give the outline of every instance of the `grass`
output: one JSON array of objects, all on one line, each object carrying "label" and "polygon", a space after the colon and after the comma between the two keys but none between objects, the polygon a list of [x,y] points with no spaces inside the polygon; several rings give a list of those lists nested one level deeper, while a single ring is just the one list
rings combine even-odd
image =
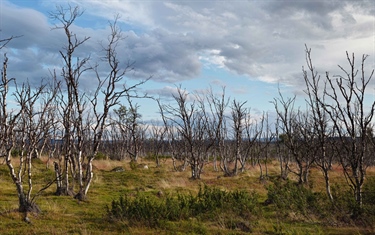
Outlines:
[{"label": "grass", "polygon": [[[249,165],[246,171],[234,177],[223,177],[223,173],[214,171],[211,164],[206,164],[201,180],[190,180],[190,171],[174,172],[171,161],[165,161],[160,168],[153,162],[145,160],[141,162],[148,165],[150,169],[143,169],[139,168],[132,170],[128,161],[98,160],[94,162],[95,170],[94,180],[89,192],[87,201],[81,202],[67,196],[54,196],[55,186],[53,185],[43,193],[36,201],[43,212],[38,215],[31,215],[31,225],[23,222],[20,214],[16,211],[18,204],[15,187],[11,182],[8,170],[5,164],[0,165],[0,234],[7,234],[244,234],[249,233],[237,228],[242,223],[247,224],[253,234],[370,234],[375,232],[373,228],[359,227],[349,224],[339,226],[335,225],[330,226],[319,218],[313,218],[307,219],[292,213],[282,216],[271,207],[262,204],[267,197],[267,187],[273,184],[271,180],[259,182],[260,171],[258,167]],[[193,218],[177,221],[164,221],[158,228],[147,228],[143,226],[130,225],[127,221],[118,220],[114,222],[108,219],[105,207],[111,205],[112,201],[126,195],[133,197],[140,193],[156,198],[160,191],[167,195],[179,193],[197,193],[202,185],[213,187],[228,191],[243,190],[250,193],[254,191],[259,195],[259,203],[262,213],[248,221],[223,213],[213,214],[211,220],[203,220],[199,218]],[[46,169],[43,158],[41,162],[34,162],[35,172],[35,192],[39,189],[53,177],[53,168]],[[313,168],[310,175],[314,192],[324,192],[324,184],[321,172],[317,169]],[[331,173],[332,183],[345,185],[340,167],[336,166]],[[272,162],[268,164],[270,178],[275,178],[278,174],[278,162]],[[368,177],[375,177],[375,168],[368,168]],[[116,167],[121,167],[126,170],[122,172],[110,171]]]}]

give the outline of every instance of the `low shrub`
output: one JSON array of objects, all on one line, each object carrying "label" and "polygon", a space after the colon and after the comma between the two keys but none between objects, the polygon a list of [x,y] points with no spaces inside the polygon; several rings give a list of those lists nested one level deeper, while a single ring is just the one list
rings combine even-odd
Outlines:
[{"label": "low shrub", "polygon": [[206,186],[201,187],[197,195],[178,193],[176,196],[170,195],[160,198],[153,196],[146,196],[145,193],[138,193],[135,197],[131,198],[127,196],[121,197],[117,200],[112,201],[111,206],[106,208],[108,217],[115,220],[125,220],[132,224],[137,224],[150,227],[159,227],[163,221],[174,221],[187,220],[191,218],[198,218],[202,220],[211,220],[217,215],[226,213],[243,218],[249,218],[257,212],[258,195],[254,193],[250,193],[243,191],[224,191],[217,188],[210,188]]},{"label": "low shrub", "polygon": [[[16,157],[21,156],[22,152],[22,150],[20,149],[13,149],[11,152],[11,156],[14,157]],[[26,151],[23,153],[25,157],[26,153],[27,155]]]},{"label": "low shrub", "polygon": [[99,151],[96,155],[95,158],[97,160],[108,160],[108,156],[104,153]]},{"label": "low shrub", "polygon": [[351,218],[350,218],[352,214],[356,214],[356,211],[359,211],[357,204],[354,199],[352,191],[343,185],[337,184],[333,184],[331,188],[333,197],[334,198],[332,210],[338,219],[346,223],[350,223]]},{"label": "low shrub", "polygon": [[375,177],[371,177],[366,180],[363,187],[363,216],[361,217],[365,218],[365,221],[366,225],[369,225],[374,226],[375,222]]},{"label": "low shrub", "polygon": [[375,206],[373,202],[375,201],[375,178],[371,178],[366,181],[363,187],[363,203],[361,207],[354,199],[353,193],[350,189],[338,184],[332,185],[331,189],[333,197],[333,203],[329,200],[325,193],[314,192],[309,188],[303,185],[287,180],[286,181],[274,180],[272,184],[267,187],[268,190],[266,204],[273,204],[278,214],[285,216],[293,215],[294,217],[300,215],[304,218],[311,219],[317,218],[329,225],[352,225],[356,224],[365,227],[374,224],[375,220]]},{"label": "low shrub", "polygon": [[310,189],[301,184],[296,183],[289,180],[284,181],[278,180],[274,180],[272,185],[271,183],[267,188],[267,203],[275,206],[278,212],[287,215],[291,212],[301,215],[306,218],[310,218],[313,214],[314,215],[321,217],[323,213],[321,204],[323,198],[321,194],[314,192]]}]

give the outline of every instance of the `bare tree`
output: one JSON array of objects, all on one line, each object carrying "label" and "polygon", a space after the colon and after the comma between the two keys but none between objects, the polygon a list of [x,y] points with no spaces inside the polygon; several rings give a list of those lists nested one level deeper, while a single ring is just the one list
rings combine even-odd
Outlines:
[{"label": "bare tree", "polygon": [[[167,153],[171,156],[172,161],[174,170],[177,171],[183,171],[185,170],[188,163],[187,159],[184,152],[184,148],[183,138],[179,135],[177,127],[174,121],[169,120],[168,112],[167,107],[161,104],[161,103],[160,99],[156,99],[159,109],[160,113],[166,133],[166,138],[168,149]],[[177,161],[181,161],[183,162],[181,166],[177,166]]]},{"label": "bare tree", "polygon": [[[27,202],[32,205],[35,198],[41,191],[37,193],[34,197],[31,197],[33,188],[32,175],[32,159],[41,152],[52,123],[48,118],[48,114],[51,108],[51,103],[55,98],[57,91],[57,87],[52,87],[54,88],[46,90],[46,85],[42,85],[36,89],[32,89],[28,83],[24,83],[20,89],[17,88],[15,95],[16,100],[22,110],[19,121],[21,124],[22,129],[16,131],[22,132],[23,138],[22,137],[24,147],[21,153],[21,159],[26,152],[25,172],[26,170],[27,172],[28,190],[26,198]],[[40,106],[37,107],[37,100],[41,100]],[[51,181],[44,189],[53,183],[53,179]],[[22,182],[21,175],[19,175],[19,181]]]},{"label": "bare tree", "polygon": [[323,92],[330,102],[319,99],[319,101],[329,116],[339,141],[335,142],[337,147],[339,159],[344,170],[344,174],[349,185],[352,189],[357,206],[362,207],[362,187],[365,180],[367,164],[366,163],[371,154],[367,151],[369,147],[368,134],[368,130],[372,125],[375,108],[375,100],[367,100],[367,89],[369,84],[372,79],[374,72],[372,69],[367,76],[365,69],[365,63],[368,56],[364,54],[361,59],[361,70],[356,69],[354,53],[350,56],[348,52],[346,54],[349,65],[349,70],[344,69],[340,64],[339,67],[344,74],[343,76],[339,75],[332,77],[326,71],[326,79],[329,89],[325,88]]},{"label": "bare tree", "polygon": [[[207,102],[209,107],[211,119],[208,130],[207,128],[209,139],[213,144],[214,170],[218,171],[217,166],[217,158],[219,155],[220,159],[224,159],[226,154],[225,153],[225,142],[227,135],[226,120],[225,115],[225,111],[229,103],[229,98],[225,98],[225,87],[222,88],[222,93],[219,98],[215,96],[211,88],[207,96]],[[221,165],[223,170],[227,170],[225,165]]]},{"label": "bare tree", "polygon": [[122,109],[122,108],[121,104],[120,106],[117,110],[116,108],[113,113],[107,117],[111,120],[110,122],[110,126],[108,127],[108,131],[110,136],[111,142],[111,147],[109,150],[109,157],[112,159],[119,160],[123,160],[126,158],[127,154],[128,145],[129,140],[127,138],[126,129],[124,125],[122,123],[121,115],[115,113]]},{"label": "bare tree", "polygon": [[298,121],[297,117],[299,112],[296,111],[294,107],[296,97],[286,99],[285,100],[280,91],[279,92],[280,97],[274,99],[273,103],[275,107],[278,118],[278,125],[277,129],[283,131],[279,136],[283,145],[285,145],[287,149],[287,153],[283,154],[291,155],[297,167],[297,171],[294,170],[287,165],[286,166],[288,167],[287,171],[295,173],[298,176],[300,184],[304,182],[303,175],[303,154],[301,154],[301,144],[303,144],[303,140],[298,132]]},{"label": "bare tree", "polygon": [[[27,216],[29,212],[40,213],[40,208],[36,205],[35,200],[39,194],[53,183],[53,180],[45,186],[40,189],[36,194],[32,194],[34,188],[33,179],[33,168],[32,161],[34,153],[40,151],[40,144],[44,139],[48,132],[51,123],[48,120],[48,111],[50,108],[50,104],[55,97],[57,88],[52,90],[52,92],[43,97],[40,107],[37,107],[37,101],[41,99],[47,85],[42,85],[34,89],[26,81],[22,86],[18,86],[14,79],[8,79],[7,74],[7,66],[8,58],[5,56],[3,67],[1,72],[2,76],[2,82],[0,86],[0,103],[2,108],[0,114],[0,125],[1,133],[0,135],[1,155],[5,156],[6,162],[13,182],[16,187],[19,201],[19,212],[24,213],[24,221],[30,222]],[[16,90],[13,95],[18,106],[18,109],[8,110],[7,101],[9,94],[9,87],[12,80]],[[11,153],[18,141],[19,145],[19,165],[15,164]]]},{"label": "bare tree", "polygon": [[[23,170],[25,158],[21,153],[18,172],[13,163],[11,154],[16,142],[15,128],[20,117],[22,113],[22,108],[17,111],[9,111],[7,104],[7,99],[9,95],[9,88],[10,82],[15,79],[8,79],[7,74],[8,57],[4,54],[4,59],[3,66],[1,71],[2,79],[0,86],[0,90],[1,98],[0,96],[1,111],[0,116],[1,120],[0,124],[1,132],[0,130],[1,151],[1,155],[5,156],[5,160],[7,165],[9,169],[12,180],[16,187],[19,201],[19,211],[24,213],[24,219],[27,219],[27,213],[31,211],[38,211],[37,206],[33,203],[31,201],[26,190],[24,188],[23,174],[24,170]],[[24,95],[20,99],[24,100]],[[31,166],[28,163],[27,166]]]},{"label": "bare tree", "polygon": [[329,138],[334,136],[332,130],[330,130],[329,125],[328,115],[324,108],[325,100],[325,95],[323,91],[327,90],[326,89],[326,83],[321,84],[321,78],[315,70],[312,63],[311,54],[311,50],[306,47],[305,53],[306,53],[307,70],[303,69],[303,76],[306,84],[306,88],[305,92],[308,97],[306,101],[309,107],[309,111],[307,111],[311,113],[311,123],[314,133],[314,139],[310,141],[317,143],[312,147],[316,148],[315,150],[315,160],[316,164],[321,170],[323,174],[325,181],[325,186],[327,195],[331,202],[333,201],[333,197],[331,191],[330,181],[330,177],[329,173],[333,159],[333,154],[329,154],[328,149],[331,145],[329,143]]},{"label": "bare tree", "polygon": [[[276,138],[276,136],[272,133],[271,128],[269,121],[269,118],[268,113],[263,113],[259,126],[256,128],[257,132],[255,135],[250,133],[247,131],[247,139],[249,139],[256,142],[253,143],[258,145],[258,155],[256,160],[258,165],[259,165],[260,171],[260,180],[262,181],[268,179],[269,175],[268,174],[268,167],[267,165],[270,154],[271,148],[271,144]],[[263,172],[263,167],[262,163],[264,164],[265,172],[264,174]]]},{"label": "bare tree", "polygon": [[295,174],[298,178],[299,183],[308,183],[308,177],[311,165],[314,163],[314,155],[310,145],[312,140],[314,137],[312,134],[313,129],[309,122],[309,116],[299,110],[295,110],[294,105],[296,97],[285,99],[279,91],[281,97],[273,101],[278,117],[277,121],[279,125],[278,130],[282,130],[281,138],[282,143],[287,149],[287,155],[291,155],[295,164],[296,169],[289,167],[289,164],[285,165],[289,169],[283,169]]},{"label": "bare tree", "polygon": [[[363,54],[361,61],[361,70],[356,69],[354,53],[350,56],[347,51],[346,55],[349,66],[349,71],[338,65],[344,75],[339,75],[332,77],[326,72],[326,79],[321,87],[320,77],[313,66],[311,58],[311,50],[306,47],[306,58],[308,71],[303,70],[305,82],[307,87],[308,103],[313,116],[313,123],[319,148],[319,154],[321,156],[317,158],[317,165],[322,169],[326,184],[326,189],[329,199],[333,201],[329,184],[329,171],[332,160],[333,153],[327,155],[328,143],[333,146],[344,171],[345,178],[352,189],[356,203],[361,209],[362,203],[362,187],[365,180],[367,164],[371,154],[370,153],[372,135],[371,131],[375,107],[375,101],[367,99],[366,91],[375,71],[373,70],[367,75],[365,71],[365,63],[368,56]],[[331,132],[328,128],[329,124],[334,128]]]},{"label": "bare tree", "polygon": [[244,123],[244,119],[245,119],[247,113],[245,108],[243,106],[247,103],[245,102],[241,103],[235,100],[234,99],[231,108],[231,115],[233,124],[232,128],[233,128],[234,139],[235,143],[234,150],[234,163],[235,165],[233,171],[228,173],[236,175],[238,174],[239,167],[239,164],[241,164],[242,157],[241,156],[241,150],[243,138],[243,131],[245,127]]},{"label": "bare tree", "polygon": [[199,179],[202,172],[206,160],[204,154],[206,131],[207,126],[206,125],[203,113],[199,112],[198,105],[193,101],[189,103],[188,100],[188,93],[180,88],[177,88],[177,95],[173,96],[177,104],[177,108],[171,105],[164,105],[161,107],[163,111],[164,118],[172,123],[175,128],[175,131],[180,135],[182,140],[184,144],[185,154],[186,159],[189,164],[191,168],[191,179]]},{"label": "bare tree", "polygon": [[[83,14],[83,13],[78,6],[74,7],[70,6],[66,9],[61,6],[56,6],[56,12],[50,14],[51,19],[59,21],[62,25],[56,25],[54,29],[60,29],[64,30],[67,40],[67,44],[60,53],[64,63],[61,74],[65,82],[66,91],[61,90],[60,101],[60,107],[63,112],[64,140],[64,181],[62,188],[57,188],[56,195],[65,194],[63,195],[73,194],[72,189],[69,184],[69,174],[70,166],[74,178],[75,171],[78,170],[78,178],[81,179],[83,175],[82,170],[83,132],[83,113],[85,105],[83,100],[84,96],[79,89],[79,82],[83,73],[89,69],[86,65],[89,60],[89,57],[81,59],[75,57],[76,50],[90,38],[85,36],[83,39],[79,39],[76,34],[71,31],[71,27],[75,20]],[[79,180],[80,189],[83,187],[82,181]]]},{"label": "bare tree", "polygon": [[[92,167],[92,163],[96,156],[100,145],[102,141],[103,133],[108,125],[107,121],[110,110],[115,106],[120,104],[120,99],[126,97],[131,108],[133,120],[134,129],[137,129],[137,121],[139,117],[138,111],[138,106],[133,106],[131,98],[144,98],[148,96],[146,95],[141,96],[136,93],[136,89],[143,84],[148,81],[151,77],[129,86],[125,85],[125,74],[130,70],[132,70],[132,64],[128,64],[123,67],[118,59],[117,48],[120,42],[124,39],[122,35],[121,30],[117,25],[118,15],[113,23],[109,23],[111,31],[110,35],[108,37],[108,43],[102,47],[105,54],[103,58],[106,63],[110,68],[108,73],[103,79],[96,67],[94,68],[98,82],[98,87],[93,97],[90,101],[91,105],[92,105],[95,118],[95,122],[92,131],[94,135],[91,151],[87,158],[87,167],[85,181],[80,187],[80,191],[75,198],[84,199],[88,191],[92,181],[93,174]],[[103,98],[102,106],[98,105],[99,93]],[[137,146],[136,153],[137,153],[139,146]],[[122,87],[118,87],[121,83]]]},{"label": "bare tree", "polygon": [[[57,189],[57,193],[70,194],[74,186],[69,186],[69,165],[71,168],[72,179],[77,179],[79,190],[74,197],[80,200],[84,200],[90,187],[93,175],[92,164],[98,152],[103,136],[105,130],[108,126],[107,119],[110,111],[114,106],[119,104],[121,98],[126,97],[130,98],[141,97],[135,92],[137,87],[146,82],[149,78],[127,87],[125,83],[125,74],[132,69],[132,64],[122,65],[118,59],[117,49],[120,42],[124,39],[120,29],[117,25],[118,16],[113,23],[109,23],[111,32],[108,37],[108,42],[101,45],[104,53],[103,63],[108,72],[104,78],[99,71],[99,64],[93,67],[88,64],[90,57],[88,56],[82,59],[76,58],[75,53],[78,48],[90,38],[86,37],[80,39],[71,31],[71,27],[75,20],[83,14],[78,6],[74,7],[68,6],[68,8],[58,7],[56,12],[51,14],[51,18],[59,21],[62,26],[56,26],[55,29],[63,29],[68,41],[67,46],[63,48],[65,51],[60,51],[64,64],[62,71],[62,76],[65,81],[65,85],[67,90],[62,92],[60,100],[63,119],[64,133],[65,158],[64,167],[64,182],[62,190]],[[97,88],[89,100],[86,94],[80,90],[79,83],[83,74],[89,70],[93,71],[96,76],[98,83]],[[89,122],[93,121],[90,125],[84,124],[84,113],[88,106],[89,103],[93,114],[93,119],[85,119]],[[85,132],[93,139],[89,141],[85,140]],[[103,99],[103,103],[99,105],[98,101]],[[63,93],[67,94],[65,99]],[[87,156],[83,156],[84,151]],[[87,146],[83,145],[87,142]]]},{"label": "bare tree", "polygon": [[141,147],[142,143],[141,139],[142,135],[142,130],[140,124],[141,115],[138,111],[139,109],[139,105],[137,104],[133,104],[132,100],[128,97],[129,108],[128,119],[129,122],[127,128],[129,129],[130,137],[130,147],[128,151],[133,161],[138,161],[139,154]]},{"label": "bare tree", "polygon": [[202,142],[198,144],[200,146],[200,150],[204,156],[206,162],[210,162],[211,157],[213,154],[214,165],[214,169],[217,170],[217,156],[214,156],[217,152],[219,145],[224,143],[219,143],[223,138],[222,132],[225,130],[224,125],[224,112],[226,107],[228,103],[225,98],[225,90],[226,89],[222,88],[222,93],[219,98],[215,98],[213,92],[212,87],[203,94],[196,94],[195,97],[199,111],[200,122],[198,122],[199,126],[199,131],[202,141]]},{"label": "bare tree", "polygon": [[157,167],[161,167],[160,156],[161,154],[165,154],[166,152],[166,148],[168,140],[167,133],[168,135],[168,129],[166,125],[160,125],[160,123],[152,123],[151,126],[149,142],[150,148],[152,148],[151,153],[155,159],[155,160]]},{"label": "bare tree", "polygon": [[[256,143],[261,141],[259,137],[260,137],[264,127],[264,123],[265,119],[264,114],[262,117],[260,121],[256,119],[251,116],[250,109],[247,109],[247,112],[244,119],[244,139],[246,140],[244,144],[243,150],[244,152],[241,157],[241,171],[244,171],[247,161],[252,158],[253,153],[255,149],[254,148]],[[258,155],[258,161],[259,159],[259,153]]]},{"label": "bare tree", "polygon": [[304,112],[298,111],[296,117],[295,123],[294,134],[298,139],[298,158],[295,158],[298,168],[299,172],[297,174],[300,178],[300,182],[308,183],[308,178],[311,166],[315,163],[317,152],[319,150],[316,141],[316,133],[312,119],[311,112],[308,111]]}]

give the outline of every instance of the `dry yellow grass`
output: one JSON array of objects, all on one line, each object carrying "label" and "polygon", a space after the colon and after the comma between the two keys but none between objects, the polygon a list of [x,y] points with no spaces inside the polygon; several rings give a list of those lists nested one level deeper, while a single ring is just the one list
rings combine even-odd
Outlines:
[{"label": "dry yellow grass", "polygon": [[93,164],[97,170],[104,170],[108,171],[111,170],[116,167],[123,166],[124,166],[123,162],[119,161],[104,160],[100,159],[102,160],[95,160]]}]

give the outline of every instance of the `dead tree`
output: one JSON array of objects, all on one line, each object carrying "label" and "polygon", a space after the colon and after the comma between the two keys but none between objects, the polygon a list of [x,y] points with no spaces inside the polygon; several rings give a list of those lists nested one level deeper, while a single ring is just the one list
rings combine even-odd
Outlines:
[{"label": "dead tree", "polygon": [[[256,161],[259,166],[260,170],[260,177],[259,177],[261,181],[268,179],[269,175],[268,174],[268,167],[267,165],[270,154],[271,144],[274,140],[275,142],[276,137],[271,131],[268,114],[263,113],[259,126],[256,128],[257,132],[256,135],[252,134],[248,131],[246,131],[247,139],[255,141],[254,145],[255,144],[257,144],[258,150],[258,154]],[[264,174],[263,172],[263,167],[262,163],[264,164],[265,172]]]},{"label": "dead tree", "polygon": [[279,161],[280,167],[280,177],[285,180],[288,179],[288,176],[290,172],[289,168],[290,157],[290,153],[286,148],[284,143],[285,143],[286,138],[285,134],[282,133],[282,129],[281,128],[282,124],[280,122],[280,118],[278,115],[276,118],[275,127],[275,131],[274,135],[276,136],[276,141],[275,145],[276,151],[276,155]]},{"label": "dead tree", "polygon": [[238,174],[239,166],[241,163],[241,159],[242,159],[241,155],[243,136],[243,131],[245,126],[244,124],[244,120],[247,113],[246,112],[245,108],[243,106],[247,103],[245,102],[241,103],[235,100],[234,99],[231,108],[232,125],[234,137],[235,144],[234,147],[234,168],[232,172],[227,172],[231,175],[236,175]]},{"label": "dead tree", "polygon": [[[295,99],[296,97],[286,99],[285,100],[280,91],[279,92],[280,98],[275,98],[273,102],[278,118],[278,125],[277,130],[282,132],[279,136],[281,143],[285,146],[287,150],[286,155],[291,155],[297,167],[297,171],[294,170],[287,165],[286,166],[288,167],[287,171],[293,173],[297,175],[299,179],[299,183],[304,183],[303,174],[303,167],[304,163],[303,158],[303,154],[301,154],[301,145],[303,141],[300,137],[301,137],[298,132],[298,119],[297,121],[298,114],[294,107]],[[281,178],[284,178],[283,174]]]},{"label": "dead tree", "polygon": [[150,133],[149,143],[151,148],[152,148],[152,152],[151,153],[155,159],[155,160],[157,167],[161,167],[161,162],[160,155],[164,155],[166,151],[167,135],[168,130],[166,125],[160,125],[160,123],[155,123],[151,124],[152,127]]},{"label": "dead tree", "polygon": [[117,111],[122,109],[122,105],[118,109],[114,109],[114,114],[109,115],[110,123],[109,129],[108,131],[110,136],[111,142],[111,147],[109,150],[109,155],[111,159],[119,160],[123,160],[125,159],[127,155],[128,143],[129,141],[126,136],[127,136],[126,129],[124,125],[122,124],[121,115],[116,114]]},{"label": "dead tree", "polygon": [[[137,88],[147,82],[151,77],[131,85],[126,85],[125,80],[125,76],[132,68],[133,64],[129,64],[122,65],[118,59],[117,48],[119,44],[124,38],[119,27],[117,25],[118,16],[116,17],[113,23],[109,23],[111,31],[108,37],[108,41],[106,45],[102,45],[103,50],[105,53],[103,60],[109,68],[108,74],[103,78],[95,66],[94,70],[98,81],[98,86],[90,102],[92,106],[94,114],[94,122],[92,130],[93,136],[92,144],[90,148],[91,152],[87,157],[87,167],[85,175],[85,180],[80,187],[80,192],[75,196],[78,198],[85,198],[90,187],[93,175],[92,164],[98,152],[103,136],[103,134],[108,125],[107,121],[110,110],[115,106],[120,104],[120,99],[126,97],[130,104],[132,106],[131,100],[134,98],[146,98],[148,95],[138,95],[136,92]],[[133,105],[132,110],[135,117],[134,121],[137,121],[139,117],[136,109]],[[103,101],[102,106],[98,105],[98,101],[103,96]],[[137,150],[138,152],[139,145],[137,145]],[[133,122],[136,125],[139,123]]]},{"label": "dead tree", "polygon": [[214,169],[217,170],[216,154],[219,149],[220,144],[224,144],[219,142],[223,139],[222,133],[224,129],[224,112],[228,102],[226,102],[225,94],[225,90],[223,87],[220,98],[215,98],[212,89],[209,90],[203,94],[195,94],[195,99],[197,100],[197,104],[199,111],[200,122],[198,122],[199,130],[196,131],[200,134],[200,138],[203,141],[199,143],[199,150],[204,156],[206,162],[211,162],[211,156],[213,156],[214,162]]},{"label": "dead tree", "polygon": [[[186,168],[188,162],[183,150],[182,146],[180,146],[183,141],[183,138],[179,138],[181,135],[177,132],[177,128],[174,122],[170,120],[165,112],[166,107],[161,103],[160,99],[156,99],[156,100],[158,104],[159,110],[163,123],[163,127],[165,131],[168,153],[171,157],[174,170],[177,171],[184,171]],[[183,161],[182,165],[178,166],[176,161]]]},{"label": "dead tree", "polygon": [[[211,117],[210,125],[208,129],[208,134],[209,138],[213,144],[213,152],[214,170],[216,171],[218,170],[217,165],[217,158],[219,157],[220,164],[222,162],[221,159],[225,158],[225,141],[227,137],[226,119],[225,115],[225,111],[229,103],[229,98],[225,98],[225,89],[223,86],[220,97],[216,97],[211,88],[206,98],[210,112],[210,119]],[[226,171],[226,164],[225,166],[221,164],[222,170]]]},{"label": "dead tree", "polygon": [[310,169],[312,165],[316,162],[316,157],[318,150],[319,152],[318,146],[316,140],[316,132],[314,127],[314,123],[312,120],[311,114],[309,111],[305,112],[298,111],[296,116],[295,125],[294,129],[295,131],[294,135],[298,138],[298,159],[296,159],[297,164],[299,172],[297,174],[300,178],[300,183],[308,183]]},{"label": "dead tree", "polygon": [[[21,129],[16,130],[23,134],[22,143],[22,147],[21,151],[20,162],[25,162],[24,169],[18,172],[24,171],[27,172],[27,182],[28,188],[26,196],[26,205],[33,205],[34,198],[41,192],[39,192],[33,197],[31,196],[33,191],[32,160],[35,156],[35,153],[41,152],[41,149],[52,124],[48,117],[49,110],[51,109],[51,103],[55,98],[57,91],[57,87],[47,90],[46,85],[42,85],[38,88],[32,89],[28,83],[24,83],[20,89],[16,86],[15,98],[21,110],[21,114],[19,118],[19,122]],[[19,173],[18,179],[22,184],[22,178]],[[41,100],[39,108],[37,106],[37,100]],[[50,184],[52,184],[53,180],[52,179]],[[19,168],[22,168],[21,164]]]},{"label": "dead tree", "polygon": [[200,179],[201,174],[205,163],[205,158],[203,152],[205,133],[207,126],[205,125],[204,118],[201,112],[199,112],[198,107],[195,101],[189,102],[188,99],[188,93],[180,88],[177,88],[177,95],[172,96],[176,102],[177,106],[175,107],[172,105],[164,105],[161,107],[163,111],[164,118],[173,124],[176,129],[174,130],[181,136],[181,140],[184,144],[185,154],[185,158],[191,168],[191,179]]},{"label": "dead tree", "polygon": [[[19,201],[19,212],[24,213],[24,219],[27,219],[27,212],[39,212],[38,208],[31,200],[27,191],[24,187],[24,181],[23,177],[24,167],[28,167],[31,165],[27,164],[25,166],[25,157],[21,154],[19,161],[18,171],[13,163],[13,159],[11,154],[16,142],[15,134],[18,121],[23,112],[22,108],[16,112],[9,111],[7,101],[9,94],[9,85],[15,79],[8,79],[7,72],[8,59],[6,55],[4,55],[4,59],[3,66],[1,71],[2,79],[0,86],[0,95],[1,93],[0,101],[1,107],[0,120],[0,127],[1,155],[5,156],[5,160],[9,170],[12,180],[16,187],[17,192]],[[23,93],[22,96],[18,98],[23,101],[26,99]],[[31,171],[30,167],[29,169],[30,173]]]},{"label": "dead tree", "polygon": [[[1,106],[0,117],[0,147],[1,155],[5,156],[6,163],[9,169],[11,178],[16,188],[19,201],[19,212],[23,212],[25,221],[29,221],[27,215],[29,212],[38,213],[41,211],[34,201],[38,195],[52,184],[53,180],[34,194],[32,193],[34,189],[33,176],[33,167],[32,163],[33,155],[38,149],[40,143],[46,135],[49,130],[50,123],[47,119],[47,115],[51,101],[55,98],[56,90],[45,96],[41,106],[36,108],[37,101],[40,100],[45,90],[45,84],[33,89],[26,81],[22,86],[18,86],[14,79],[8,79],[7,74],[7,67],[8,59],[5,54],[3,66],[1,73],[2,77],[2,81],[0,87],[0,102]],[[16,90],[13,95],[19,107],[17,111],[13,110],[8,110],[7,100],[9,95],[9,86],[12,81]],[[19,164],[15,163],[11,153],[18,141],[19,143]]]},{"label": "dead tree", "polygon": [[314,136],[313,141],[316,142],[315,148],[315,160],[316,164],[322,171],[325,182],[325,186],[327,195],[331,202],[333,202],[333,197],[331,192],[330,177],[330,171],[333,159],[333,154],[328,152],[329,144],[329,138],[334,136],[332,131],[329,127],[329,120],[328,115],[324,108],[324,104],[326,103],[324,91],[326,90],[326,81],[322,85],[321,79],[314,67],[312,63],[311,54],[311,49],[308,49],[306,45],[306,51],[305,49],[306,56],[307,70],[303,69],[303,75],[306,86],[305,92],[307,95],[308,112],[311,113],[311,124],[314,131],[313,136]]},{"label": "dead tree", "polygon": [[326,80],[329,86],[323,91],[328,100],[319,99],[319,101],[326,112],[328,113],[338,139],[335,143],[340,162],[344,170],[344,174],[347,181],[353,192],[354,198],[359,208],[362,208],[362,187],[365,180],[367,164],[367,160],[370,156],[368,149],[370,144],[368,140],[368,130],[372,125],[375,109],[375,100],[367,100],[367,89],[375,70],[371,70],[369,74],[366,74],[365,67],[365,63],[368,56],[364,54],[361,59],[361,65],[359,71],[356,67],[354,54],[350,55],[347,51],[346,55],[349,66],[349,70],[344,69],[344,67],[338,65],[344,75],[339,75],[332,77],[326,71]]},{"label": "dead tree", "polygon": [[[62,161],[61,155],[62,135],[61,124],[59,119],[58,121],[58,105],[57,100],[56,98],[52,104],[51,103],[51,108],[48,112],[48,116],[47,120],[49,120],[51,124],[49,132],[48,132],[45,141],[46,139],[46,150],[48,155],[48,159],[46,163],[46,167],[48,170],[50,162],[51,160],[56,162],[56,160],[60,162]],[[61,177],[60,176],[58,181],[59,181]],[[60,188],[62,187],[58,187],[56,188]],[[57,161],[56,164],[58,164]]]},{"label": "dead tree", "polygon": [[[110,23],[110,31],[107,44],[101,44],[104,54],[102,63],[93,67],[88,64],[90,57],[88,56],[82,59],[77,58],[75,54],[77,49],[90,38],[86,37],[80,39],[71,31],[71,27],[77,18],[81,16],[83,12],[77,7],[73,7],[69,6],[66,10],[62,7],[57,7],[57,12],[51,14],[51,17],[62,24],[54,28],[64,30],[68,43],[60,53],[64,63],[62,71],[62,77],[64,78],[66,91],[62,91],[60,100],[63,119],[64,133],[64,152],[65,156],[64,169],[64,188],[56,192],[63,191],[63,194],[70,194],[74,186],[69,186],[69,179],[76,179],[78,183],[78,193],[74,194],[76,199],[83,200],[86,196],[91,184],[93,175],[92,164],[98,152],[103,136],[105,130],[108,126],[107,119],[110,111],[114,106],[119,104],[120,97],[140,97],[135,92],[136,88],[148,80],[143,80],[133,85],[129,86],[125,85],[125,74],[132,69],[132,64],[122,65],[118,59],[117,48],[119,44],[123,39],[120,28],[117,25],[117,16],[114,23]],[[79,83],[83,74],[88,70],[93,71],[97,79],[97,88],[90,98],[80,89]],[[88,125],[84,124],[84,113],[89,106],[93,114],[92,124]],[[104,65],[108,72],[104,77],[98,70],[100,65]],[[85,140],[85,133],[92,133],[92,141]],[[103,102],[100,106],[97,102],[103,98]],[[72,178],[69,177],[69,168],[71,169]],[[84,128],[90,127],[89,131]],[[84,173],[83,165],[86,168]],[[87,156],[83,156],[84,151]],[[87,142],[87,146],[83,145]]]},{"label": "dead tree", "polygon": [[[83,113],[85,106],[83,100],[84,96],[79,89],[79,82],[83,73],[89,69],[86,65],[89,60],[89,56],[82,59],[76,58],[75,54],[78,48],[90,38],[85,36],[83,39],[79,39],[77,35],[71,31],[71,27],[75,20],[83,14],[83,13],[78,6],[74,7],[70,6],[66,9],[61,6],[57,7],[56,12],[50,14],[51,19],[59,21],[61,25],[56,25],[54,29],[63,29],[67,40],[67,45],[59,52],[63,60],[63,66],[61,74],[65,82],[65,90],[61,90],[60,99],[60,108],[62,111],[64,131],[63,144],[64,142],[64,166],[62,168],[64,172],[64,178],[63,187],[56,190],[56,194],[61,195],[73,195],[73,186],[70,186],[70,179],[69,170],[73,175],[72,179],[74,180],[76,169],[78,172],[78,179],[83,179],[82,164],[83,138]],[[83,187],[82,181],[79,180],[79,188]]]},{"label": "dead tree", "polygon": [[[244,139],[246,140],[243,145],[244,145],[243,149],[244,153],[241,158],[241,171],[243,172],[245,168],[245,166],[248,160],[252,158],[252,152],[254,152],[254,148],[257,142],[260,143],[261,140],[259,139],[263,130],[264,121],[264,117],[263,115],[260,121],[255,119],[251,116],[250,109],[248,109],[244,119]],[[258,157],[258,164],[260,163],[259,160],[259,154]]]},{"label": "dead tree", "polygon": [[296,97],[285,99],[280,92],[280,98],[275,98],[273,102],[278,116],[278,129],[283,133],[278,136],[281,137],[282,144],[286,147],[287,151],[286,155],[290,155],[295,163],[296,169],[289,167],[289,164],[285,165],[288,167],[287,171],[295,174],[298,178],[299,183],[308,183],[308,177],[311,165],[314,163],[314,155],[310,145],[313,137],[311,131],[312,131],[308,116],[299,110],[295,110],[294,105]]}]

